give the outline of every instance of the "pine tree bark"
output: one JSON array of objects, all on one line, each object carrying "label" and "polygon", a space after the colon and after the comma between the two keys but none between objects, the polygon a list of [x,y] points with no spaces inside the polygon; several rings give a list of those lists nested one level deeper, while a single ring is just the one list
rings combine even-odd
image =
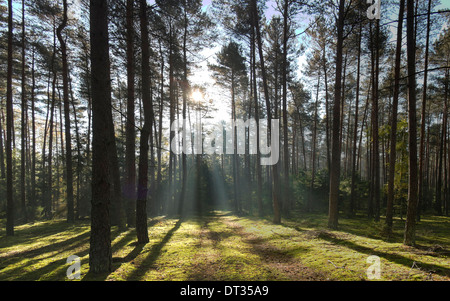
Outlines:
[{"label": "pine tree bark", "polygon": [[[182,108],[183,124],[185,129],[185,125],[187,105],[187,94],[189,89],[189,85],[187,77],[188,70],[187,69],[187,43],[188,27],[187,8],[186,0],[183,1],[184,13],[184,23],[183,46],[183,75],[182,88],[183,100]],[[179,196],[178,205],[178,213],[181,217],[183,211],[184,200],[186,195],[187,171],[187,164],[186,153],[183,148],[181,156],[182,162],[182,175],[181,192]],[[187,137],[186,131],[183,131],[183,135],[182,139],[183,141],[183,145],[187,145]]]},{"label": "pine tree bark", "polygon": [[6,206],[7,204],[6,217],[7,217],[6,224],[6,232],[7,236],[14,236],[14,212],[13,189],[12,157],[12,139],[13,123],[12,84],[13,50],[13,15],[12,0],[8,0],[8,35],[7,66],[7,88],[6,111],[7,118],[6,131],[7,136],[6,141],[6,195],[7,199]]},{"label": "pine tree bark", "polygon": [[26,158],[27,142],[26,138],[27,120],[27,111],[26,88],[26,67],[25,34],[25,4],[24,0],[22,0],[22,24],[21,59],[22,59],[21,66],[22,71],[21,78],[21,165],[20,182],[21,198],[20,202],[21,210],[21,214],[24,224],[28,222],[27,210],[26,205],[26,189],[25,185],[26,171]]},{"label": "pine tree bark", "polygon": [[[233,152],[234,150],[233,157],[233,176],[234,198],[234,210],[236,214],[240,214],[240,201],[239,178],[239,166],[238,162],[239,158],[237,152],[237,127],[234,127],[233,134]],[[231,119],[233,122],[236,121],[236,115],[235,92],[235,79],[234,72],[235,71],[231,70],[231,109],[232,107],[231,114]]]},{"label": "pine tree bark", "polygon": [[330,121],[329,106],[328,85],[328,78],[326,54],[326,46],[324,46],[323,51],[322,65],[324,73],[325,96],[325,112],[326,140],[326,150],[327,164],[327,168],[328,174],[330,174],[331,166],[330,140]]},{"label": "pine tree bark", "polygon": [[[174,92],[175,88],[174,67],[175,69],[174,62],[174,35],[172,27],[172,22],[169,25],[169,62],[168,60],[169,68],[169,121],[170,125],[174,122],[175,118],[175,99]],[[173,208],[174,186],[174,173],[175,167],[174,160],[175,162],[174,154],[171,150],[169,153],[168,184],[169,187],[167,203],[168,213],[172,214],[176,210]],[[172,142],[175,136],[173,131],[171,131],[168,139]]]},{"label": "pine tree bark", "polygon": [[[264,61],[261,33],[259,22],[259,18],[257,4],[257,0],[252,0],[252,15],[253,21],[255,25],[256,38],[257,42],[260,61],[260,66],[262,75],[264,95],[265,96],[266,106],[268,121],[268,134],[270,135],[272,128],[271,124],[272,122],[272,114],[266,72]],[[272,221],[276,224],[281,224],[281,211],[279,199],[279,184],[278,163],[272,165],[272,171],[273,187],[272,194],[273,200],[272,200],[274,216]]]},{"label": "pine tree bark", "polygon": [[332,229],[337,229],[338,225],[338,212],[339,194],[340,172],[341,153],[340,138],[340,110],[341,102],[342,74],[343,52],[343,43],[344,35],[343,37],[345,10],[345,0],[340,0],[339,9],[339,13],[337,23],[337,42],[336,67],[335,94],[333,108],[332,152],[330,176],[329,214],[328,227]]},{"label": "pine tree bark", "polygon": [[437,170],[436,193],[435,206],[435,210],[437,215],[442,215],[442,195],[443,173],[443,167],[445,166],[443,163],[444,152],[446,136],[447,120],[447,100],[445,96],[443,115],[442,119],[441,132],[439,147],[438,158]]},{"label": "pine tree bark", "polygon": [[139,244],[146,244],[149,240],[148,236],[147,213],[148,176],[149,152],[149,139],[153,139],[152,134],[152,125],[153,115],[150,91],[150,71],[149,60],[150,56],[149,51],[148,24],[147,11],[147,4],[145,0],[140,0],[140,18],[141,36],[142,58],[142,67],[141,71],[142,75],[142,99],[144,114],[144,124],[141,133],[139,165],[137,198],[136,205],[136,232]]},{"label": "pine tree bark", "polygon": [[395,165],[396,163],[397,126],[398,104],[400,88],[400,79],[401,57],[403,22],[405,4],[405,0],[401,0],[400,3],[397,31],[397,38],[394,73],[394,92],[392,105],[391,122],[390,145],[389,161],[388,184],[386,215],[387,236],[392,236],[393,216],[394,192]]},{"label": "pine tree bark", "polygon": [[89,258],[90,271],[95,273],[110,272],[112,260],[111,243],[110,209],[111,197],[111,168],[108,155],[112,142],[109,133],[111,124],[105,112],[111,109],[111,93],[110,70],[108,34],[108,0],[90,0],[90,21],[91,61],[92,111],[92,129],[93,133],[92,150],[92,171],[91,230]]},{"label": "pine tree bark", "polygon": [[416,125],[417,127],[416,114],[416,73],[415,47],[414,26],[414,0],[407,0],[407,48],[408,82],[408,106],[409,110],[408,115],[409,145],[409,170],[408,193],[407,211],[404,238],[404,245],[415,245],[416,213],[418,196],[417,177],[417,141],[416,143],[417,134]]},{"label": "pine tree bark", "polygon": [[126,172],[125,189],[124,193],[127,200],[127,223],[128,227],[134,227],[136,223],[135,217],[136,183],[135,144],[135,86],[135,78],[134,37],[133,21],[134,9],[134,0],[127,0],[126,13],[126,28],[127,48],[126,52],[127,58],[127,110],[126,133],[126,152],[125,156],[126,166]]},{"label": "pine tree bark", "polygon": [[46,191],[43,193],[44,197],[44,215],[46,219],[52,219],[52,211],[53,189],[53,172],[52,168],[53,164],[53,158],[54,120],[56,101],[56,88],[57,74],[55,68],[56,43],[54,43],[52,59],[52,73],[53,73],[51,98],[49,123],[48,144],[48,150],[47,163],[48,161],[47,170],[47,175]]},{"label": "pine tree bark", "polygon": [[380,216],[380,161],[379,128],[379,72],[380,44],[379,46],[380,32],[379,34],[380,26],[379,19],[376,20],[375,37],[376,48],[375,55],[375,73],[373,93],[374,93],[373,104],[373,137],[372,135],[373,143],[373,161],[374,177],[373,181],[374,189],[374,220],[379,222]]},{"label": "pine tree bark", "polygon": [[349,214],[351,217],[355,215],[356,183],[356,176],[357,144],[358,131],[359,107],[360,92],[361,58],[361,54],[362,32],[362,22],[360,22],[359,29],[359,43],[358,50],[357,67],[357,71],[355,103],[355,111],[353,135],[353,146],[352,159],[351,188],[350,203]]},{"label": "pine tree bark", "polygon": [[35,89],[36,85],[35,72],[35,50],[33,47],[32,58],[32,66],[31,73],[32,83],[30,100],[31,102],[31,116],[32,138],[31,136],[32,141],[31,162],[31,196],[30,201],[31,209],[31,218],[34,219],[34,212],[37,204],[36,203],[36,127],[35,120],[36,122],[35,113]]},{"label": "pine tree bark", "polygon": [[[254,21],[252,18],[251,48],[252,69],[252,81],[254,102],[255,118],[257,129],[256,127],[257,143],[257,150],[261,149],[260,148],[259,123],[259,108],[258,93],[256,75],[256,50]],[[263,215],[262,188],[262,170],[260,162],[260,155],[258,151],[256,159],[256,166],[257,188],[257,194],[258,214],[261,218]]]},{"label": "pine tree bark", "polygon": [[423,203],[424,193],[424,185],[423,181],[424,177],[424,160],[425,138],[426,116],[427,97],[428,83],[428,73],[429,53],[430,33],[431,25],[430,18],[431,4],[432,0],[429,0],[428,3],[427,26],[426,40],[425,49],[424,74],[424,78],[422,100],[421,122],[420,135],[419,158],[418,190],[418,218],[420,218],[421,207]]},{"label": "pine tree bark", "polygon": [[66,192],[67,204],[67,221],[73,224],[75,216],[74,212],[73,181],[72,158],[71,133],[71,126],[69,96],[68,66],[67,55],[67,50],[66,43],[62,35],[62,32],[65,28],[67,24],[67,0],[63,0],[63,21],[57,29],[57,35],[61,47],[62,57],[63,93],[64,116],[65,134],[65,138],[66,152],[65,156],[66,168],[66,182],[67,188]]},{"label": "pine tree bark", "polygon": [[82,168],[81,157],[82,159],[81,148],[82,148],[79,129],[77,114],[74,98],[72,85],[72,81],[69,73],[68,75],[70,95],[71,97],[70,102],[71,102],[75,128],[76,139],[77,149],[77,165],[76,170],[77,174],[76,195],[76,202],[74,205],[74,218],[75,220],[79,219],[80,215],[80,211],[81,205],[80,207],[81,183],[81,176]]},{"label": "pine tree bark", "polygon": [[4,148],[3,129],[2,120],[3,112],[4,111],[0,110],[0,176],[2,179],[6,179],[6,174],[5,159]]},{"label": "pine tree bark", "polygon": [[311,164],[311,176],[310,189],[307,208],[308,212],[312,212],[313,200],[313,196],[315,180],[316,166],[316,156],[317,124],[318,113],[319,95],[321,72],[320,68],[319,67],[316,95],[316,99],[314,107],[313,123],[312,140]]},{"label": "pine tree bark", "polygon": [[283,120],[283,130],[284,142],[283,146],[284,154],[284,187],[285,191],[284,196],[283,209],[285,213],[288,213],[291,208],[291,193],[289,175],[289,147],[288,140],[287,99],[287,86],[288,64],[287,59],[289,27],[288,26],[288,18],[289,0],[285,0],[283,10],[283,56],[282,67],[283,65],[282,74],[282,90],[283,96],[282,100]]}]

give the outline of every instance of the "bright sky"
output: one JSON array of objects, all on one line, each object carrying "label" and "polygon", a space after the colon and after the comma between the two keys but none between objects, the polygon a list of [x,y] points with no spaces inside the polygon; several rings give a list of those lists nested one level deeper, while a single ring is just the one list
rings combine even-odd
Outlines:
[{"label": "bright sky", "polygon": [[[222,45],[214,45],[214,47],[206,49],[202,52],[202,56],[206,59],[200,64],[198,71],[197,69],[190,78],[192,85],[197,85],[205,87],[207,95],[204,96],[206,102],[211,99],[213,100],[211,108],[217,109],[217,111],[211,111],[214,119],[219,120],[229,120],[231,113],[230,98],[229,91],[227,91],[215,84],[214,80],[211,76],[207,66],[207,62],[214,63],[215,61],[215,55],[220,49]],[[280,13],[276,11],[276,4],[274,0],[268,0],[266,4],[267,8],[266,13],[266,20],[270,20],[275,15],[279,15]],[[211,4],[212,0],[203,0],[204,11],[205,9],[207,11]],[[305,56],[301,56],[297,65],[302,66],[305,61]]]}]

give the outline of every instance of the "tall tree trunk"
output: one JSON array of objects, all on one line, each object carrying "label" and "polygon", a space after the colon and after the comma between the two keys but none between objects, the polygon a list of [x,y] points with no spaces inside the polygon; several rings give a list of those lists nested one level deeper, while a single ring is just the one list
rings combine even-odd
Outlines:
[{"label": "tall tree trunk", "polygon": [[[44,131],[41,156],[42,156],[41,163],[41,173],[40,171],[41,177],[41,187],[45,188],[46,184],[46,171],[45,167],[46,161],[46,150],[48,127],[51,103],[50,89],[51,75],[51,68],[49,68],[47,83],[47,99],[46,114],[44,127]],[[43,208],[43,212],[45,212],[46,202],[47,198],[46,197],[48,192],[46,191],[49,189],[46,189],[42,191],[41,196],[41,202],[40,202]]]},{"label": "tall tree trunk", "polygon": [[[261,34],[259,22],[259,18],[257,4],[257,0],[252,0],[252,16],[254,21],[260,61],[260,64],[263,82],[263,86],[268,120],[268,135],[270,135],[272,131],[272,117],[271,106],[268,87],[263,51]],[[279,184],[278,163],[272,165],[273,190],[272,194],[273,198],[273,210],[274,214],[273,221],[276,225],[281,223],[281,215],[279,199]]]},{"label": "tall tree trunk", "polygon": [[26,170],[26,152],[27,146],[26,132],[27,124],[26,119],[27,111],[26,88],[26,68],[25,33],[25,4],[24,0],[22,0],[22,28],[21,55],[22,63],[21,67],[22,71],[21,78],[21,165],[20,182],[21,198],[20,202],[21,208],[21,214],[24,224],[28,222],[27,210],[26,205],[26,190],[25,186]]},{"label": "tall tree trunk", "polygon": [[[444,109],[446,116],[446,124],[448,124],[447,119],[448,121],[448,115],[447,117],[448,109],[448,103],[449,83],[449,69],[446,69],[445,78],[445,85],[444,90],[445,96],[444,100],[445,104],[445,111]],[[449,214],[449,200],[450,196],[448,195],[447,195],[445,199],[445,213],[447,217]],[[448,162],[448,166],[450,169],[450,143],[448,151],[449,155]],[[446,169],[447,176],[447,180],[449,177],[448,172],[449,168],[447,171]],[[449,60],[447,57],[447,67],[449,63]],[[448,189],[447,192],[448,193]]]},{"label": "tall tree trunk", "polygon": [[[443,164],[443,161],[445,145],[447,124],[447,97],[445,97],[444,105],[442,126],[440,142],[439,147],[439,159],[437,167],[438,171],[438,176],[436,184],[436,193],[435,208],[437,215],[442,215],[442,194],[443,174],[442,176],[443,171],[443,167],[445,167],[445,164]],[[444,197],[445,199],[445,194]]]},{"label": "tall tree trunk", "polygon": [[147,212],[148,176],[149,139],[153,140],[152,127],[153,113],[152,109],[150,85],[150,64],[149,66],[150,53],[148,31],[147,4],[145,0],[140,0],[140,18],[141,36],[142,58],[142,67],[141,71],[142,75],[142,100],[144,112],[144,124],[141,133],[139,165],[137,198],[136,207],[136,232],[139,244],[146,244],[149,240],[148,235]]},{"label": "tall tree trunk", "polygon": [[425,146],[424,144],[425,140],[426,114],[427,96],[428,74],[429,49],[430,35],[431,24],[430,19],[431,4],[432,0],[429,0],[428,3],[427,25],[426,40],[425,51],[424,74],[424,78],[422,100],[421,122],[420,135],[419,158],[418,190],[418,209],[417,211],[419,220],[420,216],[421,206],[423,204],[424,192],[424,186],[423,182],[424,176],[424,150]]},{"label": "tall tree trunk", "polygon": [[257,192],[258,215],[261,217],[263,216],[262,188],[262,170],[260,162],[260,156],[259,151],[260,147],[259,124],[259,110],[258,93],[256,75],[256,50],[254,21],[252,18],[252,25],[253,25],[251,37],[252,42],[251,43],[252,67],[252,79],[254,103],[255,113],[255,118],[257,129],[256,127],[257,143],[257,156],[256,160]]},{"label": "tall tree trunk", "polygon": [[[341,99],[340,104],[341,102],[340,111],[340,136],[339,141],[341,152],[341,156],[342,154],[343,141],[344,129],[344,116],[345,116],[344,112],[346,96],[346,81],[347,69],[348,53],[348,49],[346,49],[343,61],[342,81],[341,90],[342,96],[341,94]],[[345,160],[343,166],[343,172],[345,177]],[[341,165],[341,169],[342,171],[342,167]]]},{"label": "tall tree trunk", "polygon": [[325,115],[326,121],[325,119],[326,125],[326,145],[327,163],[327,167],[328,175],[330,174],[331,166],[330,142],[330,121],[329,106],[328,85],[328,76],[326,62],[326,55],[325,57],[326,50],[324,45],[323,52],[323,69],[324,73],[325,95]]},{"label": "tall tree trunk", "polygon": [[[169,30],[169,123],[172,124],[175,118],[175,114],[174,85],[175,85],[174,70],[175,66],[174,65],[173,34],[172,24],[169,24],[170,29]],[[169,187],[168,192],[167,207],[170,213],[172,213],[173,207],[172,208],[173,198],[174,178],[173,176],[175,167],[174,160],[174,154],[171,150],[169,153],[168,184]],[[173,141],[175,132],[171,131],[169,136],[169,140]]]},{"label": "tall tree trunk", "polygon": [[54,29],[54,39],[52,59],[52,71],[53,77],[52,82],[51,103],[50,108],[49,131],[48,155],[47,162],[48,160],[47,173],[47,177],[46,190],[44,193],[44,215],[46,219],[51,219],[52,217],[53,184],[52,165],[53,149],[53,142],[54,120],[56,101],[56,93],[57,77],[57,73],[55,65],[56,47],[56,35]]},{"label": "tall tree trunk", "polygon": [[417,178],[417,156],[416,129],[417,123],[416,118],[416,66],[415,53],[414,22],[414,0],[407,0],[407,29],[408,81],[408,104],[409,112],[408,116],[409,144],[409,171],[408,194],[408,199],[406,221],[405,227],[404,242],[405,245],[415,245],[415,237],[417,201],[418,197]]},{"label": "tall tree trunk", "polygon": [[12,156],[12,142],[13,120],[12,86],[13,48],[13,15],[12,0],[8,0],[8,48],[7,55],[8,59],[7,66],[7,88],[6,111],[7,118],[6,127],[6,132],[7,136],[6,141],[6,195],[7,199],[6,206],[7,204],[6,217],[6,233],[9,237],[14,235],[14,212],[13,189]]},{"label": "tall tree trunk", "polygon": [[355,215],[356,183],[356,173],[357,147],[358,127],[359,109],[360,87],[361,60],[361,53],[362,31],[362,19],[359,26],[359,42],[357,64],[357,73],[356,86],[355,107],[355,111],[353,135],[353,147],[352,160],[351,167],[352,165],[351,182],[351,190],[350,201],[349,214],[351,217]]},{"label": "tall tree trunk", "polygon": [[68,76],[70,93],[71,98],[70,100],[72,107],[74,120],[77,145],[77,169],[76,167],[77,175],[77,179],[76,190],[77,192],[76,197],[76,201],[74,211],[74,220],[79,219],[80,215],[80,201],[81,179],[82,165],[81,160],[82,156],[81,151],[82,146],[80,137],[78,121],[74,98],[72,85],[72,81],[69,72]]},{"label": "tall tree trunk", "polygon": [[112,256],[111,245],[111,231],[109,211],[112,196],[111,193],[111,178],[110,174],[111,170],[108,153],[112,143],[109,133],[111,124],[106,112],[111,110],[111,93],[110,70],[108,34],[108,0],[90,0],[90,27],[91,61],[92,110],[93,148],[92,172],[91,229],[89,259],[90,271],[96,273],[107,272],[111,271]]},{"label": "tall tree trunk", "polygon": [[284,156],[283,160],[284,164],[284,196],[283,209],[285,213],[288,213],[291,208],[290,204],[291,202],[289,175],[289,145],[288,140],[287,99],[287,86],[288,64],[287,59],[289,27],[288,26],[288,18],[289,0],[284,0],[283,17],[283,41],[282,82],[282,90],[283,96],[282,100],[283,120],[283,130],[284,142],[283,144]]},{"label": "tall tree trunk", "polygon": [[373,169],[374,179],[373,183],[374,187],[374,220],[379,222],[380,214],[380,167],[379,134],[379,93],[378,89],[379,85],[379,58],[380,54],[379,43],[379,39],[380,35],[379,32],[380,26],[378,18],[376,21],[375,43],[376,47],[375,58],[375,73],[373,93],[374,93],[373,104],[372,113],[373,111],[373,137],[372,135],[373,143]]},{"label": "tall tree trunk", "polygon": [[[239,172],[238,167],[237,142],[237,127],[233,127],[233,140],[232,138],[233,144],[233,177],[234,199],[234,210],[236,214],[240,213],[240,204],[239,185],[239,181],[238,176]],[[233,70],[231,70],[231,109],[232,107],[231,114],[231,118],[232,122],[236,121],[236,116],[235,93],[235,79]]]},{"label": "tall tree trunk", "polygon": [[[158,191],[160,191],[162,178],[162,157],[161,159],[162,151],[162,132],[163,120],[164,98],[164,70],[165,66],[164,61],[164,55],[161,43],[160,41],[159,48],[160,46],[161,62],[161,72],[160,95],[158,123],[158,142],[157,159],[158,163],[157,170],[157,183]],[[158,203],[157,208],[161,207]]]},{"label": "tall tree trunk", "polygon": [[397,123],[398,103],[400,88],[400,77],[401,57],[403,22],[405,4],[405,0],[401,0],[400,3],[397,31],[397,40],[395,60],[394,91],[392,107],[391,122],[390,145],[389,162],[388,183],[386,217],[387,234],[389,237],[392,235],[393,217],[394,191],[395,167],[396,161]]},{"label": "tall tree trunk", "polygon": [[319,69],[317,86],[316,95],[316,99],[314,107],[313,123],[312,140],[311,164],[311,173],[310,192],[308,202],[308,211],[311,212],[312,208],[315,177],[316,165],[316,152],[317,124],[318,112],[319,94],[321,74],[320,67]]},{"label": "tall tree trunk", "polygon": [[[446,69],[445,72],[445,77],[444,82],[445,80],[444,89],[445,96],[444,99],[445,107],[444,111],[445,115],[445,123],[448,124],[448,115],[447,117],[448,111],[448,89],[449,73],[450,73],[448,69]],[[445,214],[447,217],[448,215],[448,208],[449,204],[448,204],[450,196],[448,195],[448,191],[447,189],[447,194],[444,200]],[[447,179],[446,184],[447,188],[448,190],[448,186],[447,186],[449,177],[448,172],[450,169],[446,169],[445,171],[447,176]],[[448,166],[449,167],[450,167],[450,147],[447,152],[449,153]],[[447,57],[447,66],[446,64],[447,67],[449,63],[449,59]],[[445,164],[444,167],[445,169]]]},{"label": "tall tree trunk", "polygon": [[135,82],[134,33],[133,23],[134,7],[134,0],[127,0],[126,13],[126,24],[127,46],[126,54],[127,56],[127,110],[126,133],[126,152],[125,156],[126,166],[126,177],[124,191],[127,202],[127,225],[130,227],[134,227],[136,223],[135,217],[136,185],[135,142]]},{"label": "tall tree trunk", "polygon": [[330,175],[329,215],[328,227],[332,229],[337,229],[338,225],[338,212],[339,194],[340,172],[341,151],[340,144],[340,116],[342,73],[343,43],[344,36],[343,36],[345,12],[345,0],[340,0],[339,9],[339,14],[337,22],[337,45],[336,64],[335,95],[333,111],[333,121],[332,144],[332,157]]},{"label": "tall tree trunk", "polygon": [[58,27],[57,32],[58,39],[61,47],[62,57],[63,86],[63,93],[64,115],[66,152],[65,156],[66,168],[66,181],[67,189],[66,193],[67,201],[67,222],[73,223],[75,218],[74,209],[73,184],[72,156],[71,135],[70,131],[71,127],[70,124],[71,120],[70,115],[69,92],[68,70],[67,53],[66,44],[62,36],[62,32],[67,24],[67,0],[63,0],[63,20],[60,26]]},{"label": "tall tree trunk", "polygon": [[32,66],[31,75],[32,79],[31,96],[31,119],[32,125],[31,123],[32,129],[32,150],[31,173],[31,196],[30,201],[31,209],[31,218],[34,218],[34,213],[36,206],[36,126],[35,121],[36,123],[35,116],[35,89],[36,85],[35,74],[35,49],[33,46],[32,59]]},{"label": "tall tree trunk", "polygon": [[3,110],[0,109],[0,176],[2,179],[6,179],[5,156],[4,158],[4,146],[3,129],[2,122]]},{"label": "tall tree trunk", "polygon": [[[183,124],[183,128],[186,129],[186,118],[187,100],[187,96],[189,89],[189,85],[187,77],[187,63],[187,44],[188,28],[187,5],[186,0],[183,1],[184,15],[184,23],[183,46],[183,78],[182,85],[183,101],[182,108]],[[187,149],[187,139],[186,132],[184,129],[182,138],[183,148],[181,156],[182,158],[182,176],[181,191],[178,202],[178,214],[182,216],[183,210],[184,201],[186,194],[187,172],[187,167],[186,154],[185,149]]]}]

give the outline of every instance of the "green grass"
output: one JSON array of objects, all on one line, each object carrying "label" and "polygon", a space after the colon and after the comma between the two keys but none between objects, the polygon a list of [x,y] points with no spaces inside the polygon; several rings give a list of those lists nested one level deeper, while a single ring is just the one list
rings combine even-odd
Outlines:
[{"label": "green grass", "polygon": [[366,260],[371,255],[379,256],[381,265],[381,280],[450,280],[450,217],[424,217],[417,226],[417,247],[407,247],[402,244],[403,221],[395,220],[394,234],[389,241],[383,237],[383,222],[373,222],[361,217],[350,219],[340,218],[339,230],[333,231],[327,229],[327,216],[317,214],[299,215],[283,220],[282,225],[274,225],[268,220],[234,216],[225,212],[217,212],[208,216],[188,218],[182,220],[160,217],[149,220],[149,244],[137,246],[134,228],[122,233],[112,228],[113,272],[97,276],[89,272],[89,241],[90,229],[88,221],[78,221],[73,226],[61,220],[56,220],[16,226],[14,237],[5,237],[3,228],[0,237],[0,280],[67,280],[66,271],[69,266],[66,261],[69,256],[76,255],[81,258],[81,279],[114,281],[145,280],[175,281],[190,280],[276,280],[368,280],[366,273],[371,263]]}]

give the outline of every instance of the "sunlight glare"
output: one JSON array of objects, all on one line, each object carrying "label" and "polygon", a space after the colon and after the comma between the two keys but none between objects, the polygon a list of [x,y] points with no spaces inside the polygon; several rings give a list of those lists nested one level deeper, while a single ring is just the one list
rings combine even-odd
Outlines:
[{"label": "sunlight glare", "polygon": [[203,95],[201,91],[197,90],[196,90],[192,92],[192,97],[195,102],[201,102],[203,99]]}]

